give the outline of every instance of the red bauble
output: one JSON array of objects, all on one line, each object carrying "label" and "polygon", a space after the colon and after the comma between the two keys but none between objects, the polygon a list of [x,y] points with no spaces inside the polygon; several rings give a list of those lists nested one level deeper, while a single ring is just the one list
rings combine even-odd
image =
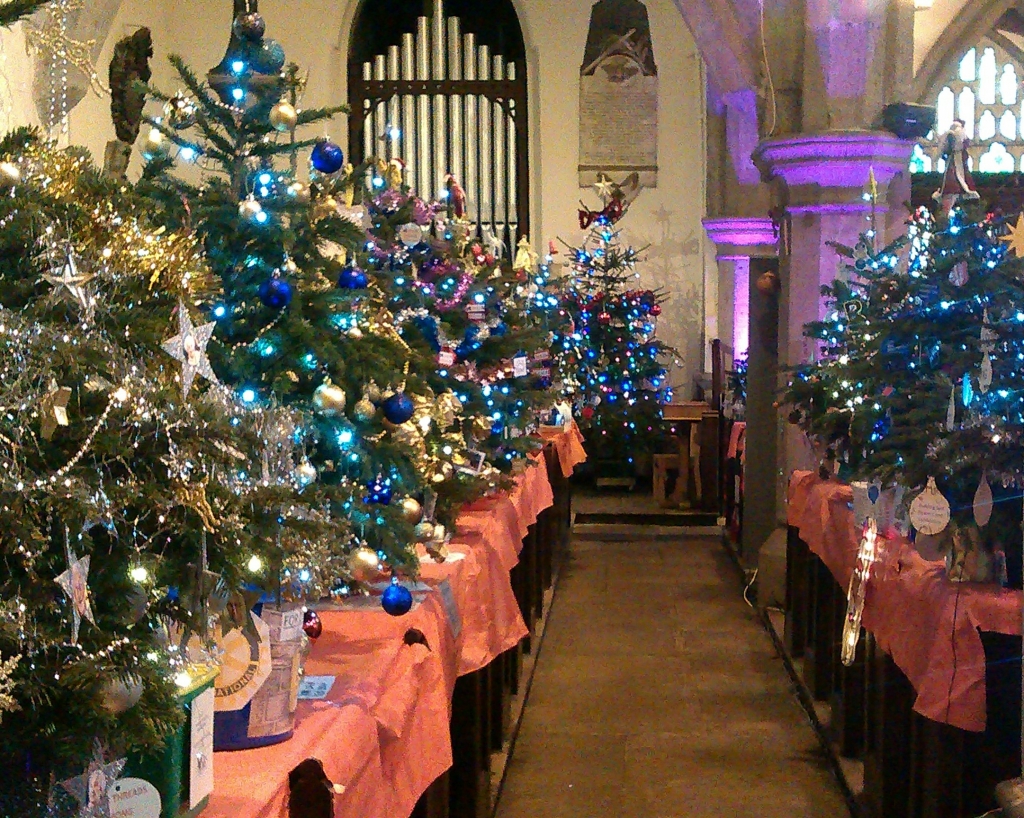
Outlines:
[{"label": "red bauble", "polygon": [[656,317],[660,315],[662,311],[661,306],[656,304],[650,308],[650,314]]},{"label": "red bauble", "polygon": [[611,315],[606,312],[602,312],[598,314],[597,319],[598,323],[604,326],[610,325],[612,319]]},{"label": "red bauble", "polygon": [[586,420],[590,420],[594,415],[594,409],[590,406],[585,406],[581,411],[582,417]]},{"label": "red bauble", "polygon": [[314,640],[320,637],[323,631],[323,624],[317,613],[312,610],[307,610],[304,615],[303,624],[303,630],[310,639]]}]

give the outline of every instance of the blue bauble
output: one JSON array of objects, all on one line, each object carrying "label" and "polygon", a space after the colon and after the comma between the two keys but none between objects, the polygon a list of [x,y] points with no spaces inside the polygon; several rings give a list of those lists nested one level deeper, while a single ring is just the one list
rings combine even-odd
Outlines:
[{"label": "blue bauble", "polygon": [[383,414],[388,421],[397,425],[407,422],[412,418],[415,410],[412,400],[403,393],[399,392],[392,395],[385,400],[382,407]]},{"label": "blue bauble", "polygon": [[368,494],[364,502],[384,505],[389,505],[392,498],[391,481],[379,476],[368,484]]},{"label": "blue bauble", "polygon": [[275,277],[268,280],[261,284],[258,293],[259,298],[265,306],[274,309],[280,309],[288,306],[292,298],[292,290],[291,286],[287,281]]},{"label": "blue bauble", "polygon": [[358,267],[350,265],[344,268],[339,275],[337,286],[343,289],[361,289],[366,287],[368,283],[368,279],[364,271]]},{"label": "blue bauble", "polygon": [[384,592],[382,596],[382,606],[387,614],[398,617],[408,613],[411,609],[413,601],[412,595],[409,589],[402,585],[393,582]]},{"label": "blue bauble", "polygon": [[327,140],[320,140],[314,147],[311,154],[311,161],[314,168],[318,171],[325,174],[331,174],[340,170],[344,163],[344,153],[338,145]]},{"label": "blue bauble", "polygon": [[412,321],[417,327],[434,352],[439,352],[441,348],[439,337],[437,320],[432,316],[419,316]]},{"label": "blue bauble", "polygon": [[254,69],[259,73],[266,75],[274,75],[280,73],[286,61],[286,56],[282,45],[275,40],[267,38],[263,40],[261,44],[253,53],[252,62]]},{"label": "blue bauble", "polygon": [[507,334],[508,330],[507,325],[503,322],[499,322],[496,326],[491,329],[491,335],[495,337],[501,337]]}]

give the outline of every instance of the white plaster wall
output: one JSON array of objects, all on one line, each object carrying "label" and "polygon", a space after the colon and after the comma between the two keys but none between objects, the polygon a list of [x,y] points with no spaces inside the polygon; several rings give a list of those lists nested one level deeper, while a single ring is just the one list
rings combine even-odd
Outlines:
[{"label": "white plaster wall", "polygon": [[[690,396],[692,377],[703,369],[703,342],[714,337],[717,312],[717,271],[701,225],[705,202],[704,69],[691,36],[672,0],[646,0],[660,80],[659,187],[643,192],[622,224],[624,238],[637,246],[649,245],[648,261],[642,268],[641,285],[667,290],[669,297],[659,324],[659,334],[680,353],[672,376],[680,397]],[[528,50],[534,245],[544,251],[549,239],[581,240],[576,213],[580,196],[593,207],[598,201],[591,191],[578,188],[578,81],[593,0],[516,0]],[[346,101],[346,51],[356,0],[328,4],[322,0],[263,0],[260,9],[267,21],[267,35],[281,41],[289,58],[310,72],[305,107]],[[177,51],[201,74],[220,61],[227,42],[231,7],[225,0],[124,0],[98,64],[106,68],[114,42],[140,25],[148,25],[154,34],[154,80],[167,91],[177,90],[165,56]],[[106,141],[113,137],[108,100],[92,96],[76,108],[72,121],[72,141],[86,145],[101,162]],[[340,117],[326,131],[344,144],[348,126]]]},{"label": "white plaster wall", "polygon": [[914,20],[914,72],[916,73],[932,47],[949,24],[964,7],[970,2],[978,2],[982,0],[935,0],[930,8],[916,10]]},{"label": "white plaster wall", "polygon": [[7,30],[0,29],[0,134],[19,126],[38,125],[39,121],[33,97],[32,81],[33,77],[33,60],[27,49],[24,32],[24,24],[20,23]]}]

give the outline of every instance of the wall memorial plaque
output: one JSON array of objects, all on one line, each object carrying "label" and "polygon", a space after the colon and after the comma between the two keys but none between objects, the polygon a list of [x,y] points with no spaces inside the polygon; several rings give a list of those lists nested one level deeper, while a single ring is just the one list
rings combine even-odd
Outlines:
[{"label": "wall memorial plaque", "polygon": [[658,80],[647,10],[641,0],[599,0],[592,9],[588,39],[580,78],[580,140],[579,183],[582,188],[592,186],[602,173],[616,179],[635,172],[639,174],[641,187],[657,187]]}]

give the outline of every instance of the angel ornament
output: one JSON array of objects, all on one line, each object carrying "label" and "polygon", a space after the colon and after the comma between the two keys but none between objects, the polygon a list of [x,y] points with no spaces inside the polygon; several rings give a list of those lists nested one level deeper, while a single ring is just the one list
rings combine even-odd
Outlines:
[{"label": "angel ornament", "polygon": [[965,122],[956,118],[942,139],[942,155],[946,163],[941,189],[933,193],[933,198],[942,205],[946,213],[961,200],[978,200],[979,196],[969,169],[969,150],[971,143],[965,129]]}]

